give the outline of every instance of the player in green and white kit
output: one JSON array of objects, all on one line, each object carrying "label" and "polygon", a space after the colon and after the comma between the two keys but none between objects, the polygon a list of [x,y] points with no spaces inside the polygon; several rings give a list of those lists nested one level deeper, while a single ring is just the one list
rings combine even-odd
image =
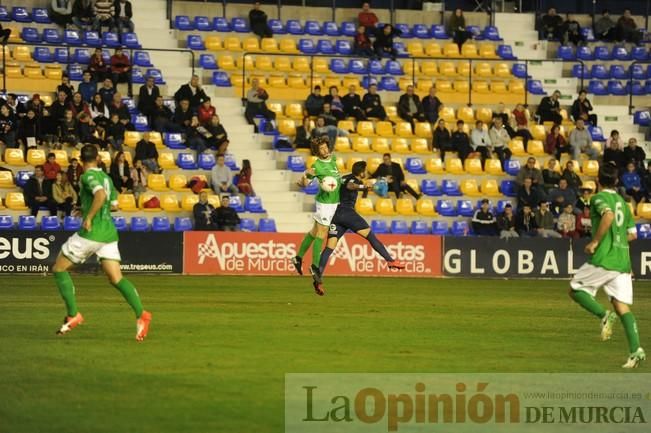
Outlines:
[{"label": "player in green and white kit", "polygon": [[[292,259],[292,263],[298,273],[302,276],[302,258],[312,244],[312,263],[310,270],[312,274],[320,274],[319,266],[323,243],[339,203],[339,191],[341,184],[341,177],[336,164],[336,157],[329,150],[327,137],[313,139],[311,145],[313,155],[319,157],[305,173],[299,184],[304,187],[314,178],[318,178],[319,184],[327,176],[337,179],[337,187],[331,192],[324,191],[321,187],[315,198],[316,202],[316,211],[314,215],[314,224],[312,230],[306,234],[300,246],[297,256]],[[315,286],[316,294],[323,295],[324,291]]]},{"label": "player in green and white kit", "polygon": [[67,313],[63,324],[57,333],[63,335],[85,321],[77,309],[74,284],[68,271],[73,265],[83,263],[94,254],[101,260],[102,267],[112,285],[117,288],[135,312],[137,323],[136,339],[141,342],[147,335],[152,314],[143,309],[138,292],[132,283],[121,275],[120,264],[121,258],[118,246],[118,234],[111,216],[111,207],[117,204],[117,192],[109,176],[97,166],[98,152],[96,147],[86,144],[81,150],[81,160],[84,166],[84,173],[80,179],[80,190],[81,210],[83,221],[80,231],[71,236],[62,247],[61,251],[52,269],[57,286],[66,305]]},{"label": "player in green and white kit", "polygon": [[[586,246],[585,251],[593,256],[577,272],[570,283],[571,287],[570,294],[571,298],[585,309],[601,319],[601,338],[605,341],[611,338],[613,325],[618,315],[624,327],[629,346],[629,358],[622,368],[636,368],[645,358],[645,352],[640,346],[640,340],[635,318],[629,307],[633,302],[633,294],[629,248],[629,242],[636,239],[636,229],[630,209],[624,200],[615,190],[618,178],[618,170],[614,165],[606,164],[600,168],[598,177],[600,192],[593,197],[590,206],[592,225],[592,241]],[[607,311],[594,297],[602,286],[609,297],[615,312]]]}]

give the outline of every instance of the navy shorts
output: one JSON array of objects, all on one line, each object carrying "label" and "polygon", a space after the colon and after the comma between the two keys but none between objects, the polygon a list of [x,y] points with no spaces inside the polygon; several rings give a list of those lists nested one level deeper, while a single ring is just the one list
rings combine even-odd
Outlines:
[{"label": "navy shorts", "polygon": [[369,228],[369,225],[366,220],[359,215],[354,209],[339,207],[336,212],[331,223],[328,238],[336,237],[338,239],[342,237],[348,230],[355,232]]}]

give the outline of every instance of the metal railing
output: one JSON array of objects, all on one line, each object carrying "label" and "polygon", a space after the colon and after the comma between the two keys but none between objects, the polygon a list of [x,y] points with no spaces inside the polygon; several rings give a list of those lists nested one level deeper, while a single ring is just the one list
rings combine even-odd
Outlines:
[{"label": "metal railing", "polygon": [[[642,64],[651,65],[651,60],[634,60],[629,66],[628,76],[629,95],[628,93],[629,101],[629,114],[633,115],[635,110],[635,106],[633,103],[633,98],[636,96],[643,96],[647,98],[647,103],[649,96],[647,95],[634,95],[633,90],[633,82],[636,81],[633,76],[633,69],[634,65],[638,64]],[[643,105],[648,108],[648,103]]]}]

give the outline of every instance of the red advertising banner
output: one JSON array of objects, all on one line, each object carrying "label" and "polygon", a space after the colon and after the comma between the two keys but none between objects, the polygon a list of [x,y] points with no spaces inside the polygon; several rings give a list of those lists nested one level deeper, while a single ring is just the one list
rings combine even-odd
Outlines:
[{"label": "red advertising banner", "polygon": [[[184,232],[184,274],[245,275],[290,275],[295,272],[289,260],[295,256],[304,234],[289,233],[207,232]],[[419,236],[379,235],[379,239],[383,242],[392,256],[406,263],[408,267],[399,274],[420,277],[436,277],[442,275],[441,257],[442,245],[441,238],[437,236]],[[389,270],[384,259],[379,256],[365,239],[357,235],[349,233],[342,238],[330,259],[327,270],[327,275],[350,276],[356,275],[367,276],[398,276],[398,271]],[[307,273],[311,261],[311,250],[304,259],[303,269]]]}]

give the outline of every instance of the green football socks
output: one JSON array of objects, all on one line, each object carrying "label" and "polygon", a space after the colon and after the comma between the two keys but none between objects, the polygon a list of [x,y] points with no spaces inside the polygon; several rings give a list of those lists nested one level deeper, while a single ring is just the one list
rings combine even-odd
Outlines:
[{"label": "green football socks", "polygon": [[572,298],[580,305],[586,310],[601,319],[606,315],[607,311],[600,303],[596,301],[594,297],[588,293],[580,290],[573,290],[572,294]]},{"label": "green football socks", "polygon": [[314,239],[314,244],[312,248],[312,252],[313,256],[312,261],[313,265],[318,267],[320,262],[322,252],[323,240],[323,239],[319,237]]},{"label": "green football socks", "polygon": [[620,317],[620,319],[624,328],[627,339],[629,346],[629,352],[632,353],[636,352],[640,347],[640,342],[638,330],[635,317],[632,312],[628,312]]},{"label": "green football socks", "polygon": [[297,255],[298,257],[302,258],[310,247],[315,238],[311,233],[307,233],[304,238],[299,248],[298,254]]},{"label": "green football socks", "polygon": [[143,311],[143,307],[138,293],[134,285],[128,280],[126,278],[122,278],[117,284],[113,284],[120,292],[136,314],[136,318],[140,318]]},{"label": "green football socks", "polygon": [[74,284],[68,272],[54,272],[54,276],[56,284],[63,299],[66,306],[68,316],[73,317],[77,315],[78,311],[76,303],[75,290]]}]

